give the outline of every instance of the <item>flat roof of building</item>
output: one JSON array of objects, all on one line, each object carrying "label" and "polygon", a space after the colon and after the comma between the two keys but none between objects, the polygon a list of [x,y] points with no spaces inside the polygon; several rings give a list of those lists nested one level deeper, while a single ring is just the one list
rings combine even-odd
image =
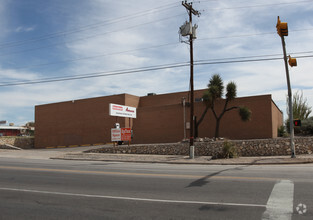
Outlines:
[{"label": "flat roof of building", "polygon": [[13,130],[18,130],[27,129],[25,127],[15,126],[0,126],[0,129]]}]

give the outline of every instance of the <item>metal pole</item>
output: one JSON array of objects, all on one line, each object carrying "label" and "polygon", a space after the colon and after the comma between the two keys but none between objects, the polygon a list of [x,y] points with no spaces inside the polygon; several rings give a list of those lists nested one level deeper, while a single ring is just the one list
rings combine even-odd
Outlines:
[{"label": "metal pole", "polygon": [[292,104],[293,106],[292,99],[292,92],[290,83],[289,72],[287,56],[286,51],[284,36],[281,36],[282,44],[283,49],[285,66],[286,72],[287,83],[288,89],[288,96],[289,114],[290,132],[290,140],[291,154],[291,158],[296,158],[295,148],[294,143],[294,135],[293,116],[293,109]]}]

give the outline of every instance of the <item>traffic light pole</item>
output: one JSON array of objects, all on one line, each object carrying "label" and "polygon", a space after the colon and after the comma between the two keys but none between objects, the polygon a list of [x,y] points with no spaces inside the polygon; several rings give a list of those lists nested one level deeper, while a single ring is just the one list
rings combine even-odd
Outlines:
[{"label": "traffic light pole", "polygon": [[294,132],[293,117],[293,113],[292,92],[290,82],[289,73],[288,62],[287,58],[285,41],[284,36],[281,36],[282,45],[283,49],[284,58],[286,73],[287,82],[288,90],[288,96],[289,114],[290,133],[290,140],[291,154],[291,158],[296,158],[295,148],[294,143]]}]

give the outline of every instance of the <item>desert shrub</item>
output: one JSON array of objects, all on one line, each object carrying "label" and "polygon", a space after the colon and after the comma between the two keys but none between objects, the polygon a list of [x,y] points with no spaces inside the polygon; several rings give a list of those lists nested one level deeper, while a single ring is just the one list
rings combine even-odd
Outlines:
[{"label": "desert shrub", "polygon": [[230,142],[229,141],[225,141],[223,145],[223,158],[234,158],[238,156],[237,150],[235,146]]},{"label": "desert shrub", "polygon": [[280,125],[282,126],[278,127],[277,131],[278,137],[286,137],[287,135],[287,131],[286,133],[285,126],[284,125]]}]

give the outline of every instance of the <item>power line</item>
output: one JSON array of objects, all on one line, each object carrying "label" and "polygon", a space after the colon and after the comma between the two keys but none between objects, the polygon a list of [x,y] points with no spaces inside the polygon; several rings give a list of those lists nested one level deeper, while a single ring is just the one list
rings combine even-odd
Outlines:
[{"label": "power line", "polygon": [[[178,7],[178,3],[173,3],[162,6],[150,10],[132,14],[113,19],[109,19],[105,21],[93,24],[82,26],[78,28],[67,31],[62,31],[49,34],[40,36],[36,38],[26,39],[25,40],[8,42],[0,44],[0,48],[20,46],[30,42],[33,43],[39,41],[46,40],[52,38],[58,37],[84,31],[106,25],[127,20],[145,15],[156,11]],[[269,4],[256,5],[227,8],[222,8],[210,9],[212,10],[235,9],[247,8],[256,7],[261,7],[277,5],[282,5],[293,4],[313,2],[311,1],[285,2],[281,3]],[[206,38],[204,39],[227,38],[242,37],[249,36],[253,36],[267,34],[272,34],[270,33],[262,33],[258,34],[253,34],[233,36],[229,36],[215,37]],[[43,47],[40,47],[33,49],[19,51],[7,54],[1,55],[0,56],[15,54],[25,52],[46,48],[64,43],[58,43]],[[94,37],[98,36],[100,35],[94,35],[89,37],[77,39],[78,40],[83,40]],[[293,30],[296,31],[300,31],[311,30],[313,29],[303,29],[299,30]],[[144,23],[143,25],[149,23]],[[103,34],[108,34],[107,32]],[[203,40],[202,38],[198,40]],[[137,25],[136,27],[141,25]],[[175,15],[180,16],[181,15]]]},{"label": "power line", "polygon": [[[80,41],[99,36],[117,32],[121,31],[123,30],[117,30],[115,31],[110,31],[105,33],[94,35],[65,42],[52,44],[47,46],[45,46],[29,49],[18,51],[13,52],[4,54],[0,54],[0,56],[6,56],[23,53],[41,49],[49,48],[58,45],[71,42]],[[201,41],[211,39],[209,40],[216,39],[236,38],[247,37],[277,34],[275,33],[277,32],[265,32],[263,33],[247,34],[235,35],[219,36],[215,36],[204,38],[198,38],[197,40]],[[163,20],[165,20],[183,15],[185,14],[179,14],[174,16],[173,16],[162,19],[157,20],[159,21],[154,21],[137,25],[124,29],[125,30],[135,28],[144,25],[156,22]],[[289,32],[313,31],[313,28],[306,28],[308,29],[303,29],[289,30]],[[39,66],[50,65],[49,63],[47,64],[43,64],[33,65],[35,66]],[[52,63],[58,63],[67,62],[65,61],[60,61],[54,62]],[[33,67],[31,66],[27,66],[23,67],[18,67],[20,68],[24,68]],[[177,44],[178,45],[180,43],[168,43],[173,45]],[[106,54],[104,55],[99,55],[99,57],[103,56],[107,56]],[[134,49],[134,51],[140,50],[142,49]],[[76,60],[80,60],[85,58],[79,58]],[[151,46],[153,47],[157,47],[157,45],[155,46]],[[160,45],[161,48],[164,45]],[[131,52],[131,50],[130,50],[126,52]],[[73,62],[70,59],[69,62]]]},{"label": "power line", "polygon": [[132,14],[123,16],[118,18],[110,19],[97,23],[83,26],[71,30],[65,31],[61,31],[49,34],[44,35],[34,38],[27,39],[18,41],[14,41],[2,43],[0,43],[0,48],[3,49],[3,48],[19,46],[27,43],[31,43],[39,41],[45,40],[62,36],[76,33],[86,31],[92,29],[98,28],[98,27],[123,21],[143,16],[158,11],[172,8],[180,6],[176,3],[172,3],[170,4],[169,4],[158,7],[140,12],[139,12]]},{"label": "power line", "polygon": [[208,10],[230,10],[239,9],[254,8],[261,7],[278,6],[276,5],[281,6],[283,6],[293,4],[308,3],[313,1],[311,0],[308,0],[304,1],[288,2],[275,3],[269,4],[247,5],[249,6],[228,7],[226,8],[211,8]]},{"label": "power line", "polygon": [[177,43],[169,43],[165,44],[157,45],[146,47],[130,50],[123,51],[110,53],[108,54],[95,55],[95,56],[84,57],[73,59],[59,61],[47,63],[45,63],[34,65],[23,66],[14,68],[15,69],[25,69],[35,67],[45,66],[58,64],[62,63],[66,63],[79,61],[93,59],[108,56],[123,54],[132,52],[144,50],[157,48],[164,47],[172,45],[178,45],[179,43],[175,42]]},{"label": "power line", "polygon": [[113,31],[112,30],[104,33],[88,36],[89,37],[80,38],[64,42],[51,44],[46,46],[42,46],[40,47],[34,48],[18,51],[13,52],[4,54],[0,54],[0,56],[6,56],[16,54],[33,51],[36,50],[53,47],[54,46],[63,44],[70,43],[78,41],[81,41],[96,37],[103,35],[106,35],[132,29],[141,26],[161,21],[166,20],[184,15],[186,14],[184,12],[183,14],[179,14],[154,21],[144,23],[128,27],[121,30],[121,29]]},{"label": "power line", "polygon": [[[160,70],[164,69],[168,69],[184,67],[189,66],[189,62],[181,62],[183,63],[178,63],[162,65],[154,66],[123,70],[113,71],[104,71],[91,73],[69,77],[58,77],[42,79],[29,81],[22,81],[10,83],[6,83],[0,84],[0,87],[16,86],[21,85],[25,85],[57,82],[84,79],[113,76],[144,72]],[[281,57],[274,57],[272,58],[267,58],[249,59],[233,60],[217,61],[207,60],[195,61],[194,65],[206,65],[227,64],[236,63],[255,62],[272,61],[284,59]],[[313,55],[308,55],[304,56],[297,56],[294,58],[309,58],[313,57]],[[231,58],[234,59],[236,58]]]},{"label": "power line", "polygon": [[65,78],[64,77],[52,79],[48,79],[40,80],[16,82],[14,83],[0,84],[0,87],[9,86],[25,85],[34,84],[46,83],[53,82],[67,81],[72,80],[85,79],[110,76],[122,75],[126,74],[143,72],[159,70],[166,69],[181,67],[185,66],[189,66],[189,63],[184,63],[186,64],[180,63],[182,64],[176,64],[172,65],[164,66],[163,65],[159,67],[145,68],[130,70],[126,70],[118,72],[113,71],[111,72],[106,72],[106,71],[91,73],[81,76],[77,76]]}]

